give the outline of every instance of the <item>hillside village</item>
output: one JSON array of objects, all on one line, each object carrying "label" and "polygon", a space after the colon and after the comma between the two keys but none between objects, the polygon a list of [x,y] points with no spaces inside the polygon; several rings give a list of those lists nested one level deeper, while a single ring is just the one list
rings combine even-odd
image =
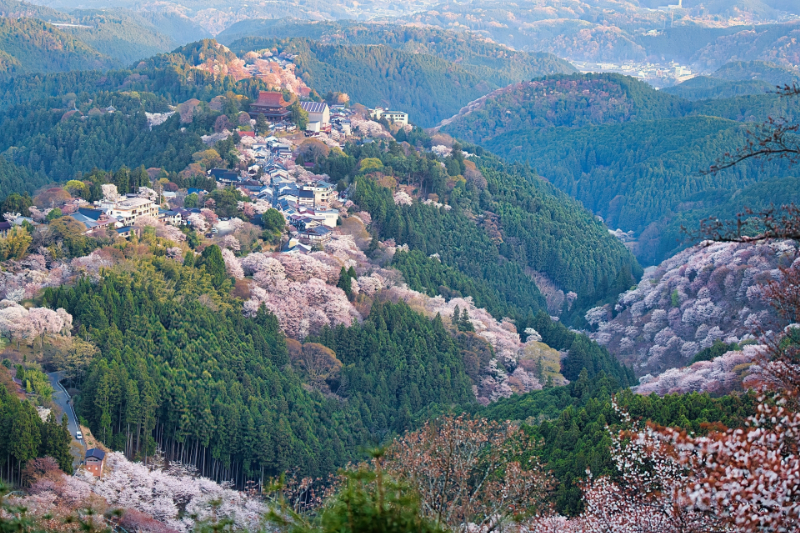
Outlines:
[{"label": "hillside village", "polygon": [[[346,143],[369,143],[392,137],[384,126],[411,130],[408,113],[380,108],[356,112],[347,105],[346,94],[341,105],[302,99],[291,92],[261,91],[258,98],[249,105],[249,112],[239,112],[239,127],[230,126],[202,139],[210,146],[226,141],[234,141],[236,162],[232,165],[209,168],[204,172],[215,188],[186,187],[182,189],[162,178],[138,187],[138,191],[121,194],[113,184],[104,185],[102,199],[90,202],[78,195],[53,203],[52,198],[58,189],[50,189],[50,205],[31,205],[31,216],[23,216],[19,213],[5,213],[5,222],[0,223],[0,235],[5,237],[13,226],[27,224],[34,226],[68,215],[83,226],[87,235],[127,238],[134,234],[140,237],[142,228],[155,223],[194,230],[209,237],[222,237],[235,231],[244,221],[262,226],[262,216],[271,209],[281,214],[285,223],[285,233],[278,243],[281,251],[289,253],[308,253],[327,242],[349,206],[346,191],[336,189],[327,176],[311,173],[316,163],[302,159],[321,150],[342,149]],[[229,190],[237,199],[236,208],[247,220],[219,212],[211,195],[216,190]],[[265,65],[246,69],[254,76],[269,76],[271,69],[286,69],[286,59]],[[164,123],[175,111],[160,116],[149,115],[151,129]],[[300,90],[301,95],[308,95],[308,90]],[[150,169],[150,173],[158,174],[158,169]]]}]

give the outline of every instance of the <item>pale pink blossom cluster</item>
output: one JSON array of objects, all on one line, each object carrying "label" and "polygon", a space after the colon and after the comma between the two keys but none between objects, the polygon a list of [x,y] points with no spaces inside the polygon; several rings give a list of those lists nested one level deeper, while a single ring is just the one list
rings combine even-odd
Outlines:
[{"label": "pale pink blossom cluster", "polygon": [[369,260],[363,252],[358,248],[352,235],[333,234],[332,239],[325,244],[325,252],[338,260],[341,264],[347,268],[351,266],[356,268],[369,266]]},{"label": "pale pink blossom cluster", "polygon": [[645,395],[655,393],[661,395],[676,393],[705,392],[717,395],[729,392],[741,384],[746,372],[750,370],[759,353],[763,346],[757,345],[746,345],[739,351],[730,351],[710,361],[701,361],[684,368],[672,368],[655,377],[648,375],[640,378],[640,385],[632,389],[637,393]]},{"label": "pale pink blossom cluster", "polygon": [[251,290],[251,298],[244,303],[244,310],[247,315],[254,316],[262,304],[276,316],[283,331],[292,338],[302,339],[310,334],[318,332],[325,326],[348,325],[361,318],[342,290],[317,278],[312,278],[304,282],[294,282],[286,280],[278,280],[271,284],[264,283],[265,287],[257,286]]},{"label": "pale pink blossom cluster", "polygon": [[[73,498],[84,502],[92,493],[105,499],[111,508],[132,509],[146,514],[178,531],[192,531],[197,521],[211,520],[215,513],[218,520],[225,518],[232,519],[235,530],[257,530],[268,508],[263,503],[240,492],[228,489],[206,478],[190,475],[177,466],[167,469],[152,469],[140,463],[128,461],[121,452],[106,453],[107,471],[101,479],[83,471],[67,481]],[[41,486],[36,488],[37,494],[44,495],[55,487]],[[219,503],[215,510],[213,502]]]},{"label": "pale pink blossom cluster", "polygon": [[244,278],[244,272],[239,260],[229,248],[222,248],[221,253],[224,261],[227,274],[232,277],[238,280]]},{"label": "pale pink blossom cluster", "polygon": [[244,273],[251,274],[258,286],[252,289],[250,299],[245,302],[244,309],[247,316],[254,316],[262,304],[277,317],[283,331],[291,337],[300,339],[319,331],[325,326],[350,325],[353,320],[361,320],[361,316],[351,304],[342,290],[334,286],[338,279],[341,266],[334,258],[323,252],[317,252],[309,255],[291,254],[270,254],[257,253],[248,255],[241,263]]},{"label": "pale pink blossom cluster", "polygon": [[409,194],[402,190],[395,192],[393,197],[395,205],[412,205],[413,201],[412,197]]},{"label": "pale pink blossom cluster", "polygon": [[99,279],[100,269],[109,268],[115,264],[109,255],[102,250],[95,250],[89,255],[82,257],[73,259],[70,264],[72,270],[90,275],[94,280]]},{"label": "pale pink blossom cluster", "polygon": [[241,245],[238,239],[233,235],[230,234],[225,236],[220,240],[219,244],[220,248],[234,251],[238,251],[241,249]]},{"label": "pale pink blossom cluster", "polygon": [[32,254],[21,261],[6,261],[4,270],[0,272],[0,297],[15,301],[19,301],[35,297],[41,289],[48,287],[56,287],[65,283],[73,273],[70,266],[61,262],[51,262],[48,268],[46,257],[40,254]]},{"label": "pale pink blossom cluster", "polygon": [[166,256],[171,259],[179,262],[183,262],[183,250],[178,247],[171,247],[166,249]]},{"label": "pale pink blossom cluster", "polygon": [[379,138],[392,139],[391,134],[385,130],[383,126],[379,123],[371,120],[363,120],[353,117],[352,116],[351,121],[352,130],[357,131],[364,136],[374,138]]},{"label": "pale pink blossom cluster", "polygon": [[590,309],[585,317],[593,330],[589,335],[596,341],[605,346],[622,361],[633,366],[637,374],[659,374],[671,368],[686,366],[695,354],[719,341],[729,343],[740,342],[771,328],[775,317],[768,303],[761,296],[760,284],[779,275],[778,264],[792,261],[797,251],[796,245],[787,241],[764,244],[706,243],[686,250],[667,260],[657,267],[648,269],[637,287],[620,295],[617,304]]},{"label": "pale pink blossom cluster", "polygon": [[205,233],[208,229],[209,225],[205,217],[204,217],[199,213],[191,213],[187,219],[188,223],[199,233]]},{"label": "pale pink blossom cluster", "polygon": [[62,308],[55,311],[47,308],[27,308],[9,300],[1,300],[0,305],[0,334],[8,337],[12,340],[19,342],[26,339],[34,340],[40,336],[42,340],[49,335],[70,335],[73,321],[72,316]]}]

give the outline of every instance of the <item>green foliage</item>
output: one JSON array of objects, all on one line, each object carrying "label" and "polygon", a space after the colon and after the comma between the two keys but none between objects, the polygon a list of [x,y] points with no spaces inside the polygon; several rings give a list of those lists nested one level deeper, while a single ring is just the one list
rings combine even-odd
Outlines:
[{"label": "green foliage", "polygon": [[621,421],[611,402],[611,395],[615,393],[618,406],[629,413],[634,419],[649,420],[657,424],[675,426],[698,433],[706,431],[704,424],[718,422],[729,427],[741,426],[748,415],[753,414],[755,406],[755,395],[731,396],[712,398],[706,394],[670,395],[664,397],[636,395],[629,390],[618,391],[618,382],[603,375],[590,379],[584,374],[567,386],[547,389],[500,400],[478,411],[483,416],[497,420],[519,420],[528,423],[527,431],[534,437],[543,441],[539,456],[552,472],[557,481],[553,497],[558,512],[576,516],[582,509],[581,492],[578,483],[585,478],[587,469],[591,470],[593,476],[616,475],[615,467],[610,454],[610,431],[619,431]]},{"label": "green foliage", "polygon": [[198,207],[199,197],[197,193],[192,193],[187,195],[184,199],[184,207],[188,209],[190,208],[194,208]]},{"label": "green foliage", "polygon": [[300,105],[299,100],[297,100],[288,108],[291,112],[291,119],[297,126],[299,130],[305,130],[308,123],[308,112],[303,109]]},{"label": "green foliage", "polygon": [[561,372],[568,380],[573,381],[578,380],[582,372],[586,371],[589,378],[593,379],[601,373],[612,377],[622,386],[630,386],[636,384],[637,380],[632,370],[621,363],[603,347],[592,341],[585,335],[572,331],[560,322],[551,320],[544,311],[518,325],[521,331],[528,327],[534,328],[542,337],[542,341],[553,349],[566,352],[567,356],[562,362]]},{"label": "green foliage", "polygon": [[[54,458],[65,472],[72,474],[72,458],[69,452],[70,434],[66,427],[56,421],[55,416],[51,413],[46,421],[42,421],[31,402],[19,399],[7,389],[6,383],[11,381],[6,368],[0,368],[3,384],[0,384],[0,462],[0,470],[4,479],[19,483],[22,469],[28,460],[48,455]],[[36,379],[37,374],[28,369],[23,377]]]},{"label": "green foliage", "polygon": [[140,458],[152,453],[156,443],[200,467],[203,474],[218,479],[238,479],[260,473],[276,475],[291,468],[308,475],[323,475],[357,458],[363,445],[384,439],[387,433],[404,430],[425,412],[473,402],[470,379],[464,374],[460,352],[439,320],[427,320],[403,304],[376,304],[364,324],[323,332],[323,343],[333,348],[345,367],[330,387],[347,402],[305,388],[290,367],[286,346],[275,318],[262,309],[254,319],[242,316],[240,302],[215,287],[206,271],[157,257],[139,259],[134,268],[108,273],[95,285],[83,278],[72,288],[46,289],[43,299],[45,305],[66,308],[75,318],[75,325],[97,343],[101,355],[92,362],[76,408],[97,437],[110,446]]},{"label": "green foliage", "polygon": [[728,344],[718,340],[713,343],[713,345],[700,351],[692,359],[691,364],[701,361],[710,361],[725,354],[729,351],[735,351],[740,349],[740,346],[736,343]]},{"label": "green foliage", "polygon": [[76,26],[64,28],[63,31],[74,36],[104,55],[114,59],[117,65],[130,65],[135,61],[174,49],[177,43],[164,34],[142,15],[133,11],[121,10],[79,10],[70,12]]},{"label": "green foliage", "polygon": [[354,295],[352,291],[352,280],[357,278],[353,266],[349,270],[342,266],[340,273],[339,279],[337,283],[337,287],[343,290],[349,299],[352,300]]},{"label": "green foliage", "polygon": [[2,206],[2,212],[20,213],[26,216],[30,215],[28,209],[32,204],[31,194],[48,184],[50,180],[43,174],[36,172],[31,172],[27,169],[13,164],[4,157],[0,155],[0,198],[4,198]]},{"label": "green foliage", "polygon": [[404,303],[395,304],[375,302],[364,324],[324,330],[321,334],[308,340],[330,347],[343,364],[340,381],[330,386],[333,391],[341,389],[354,401],[357,397],[370,416],[363,421],[373,432],[385,427],[399,433],[412,427],[412,423],[423,415],[453,405],[467,405],[474,401],[471,388],[472,383],[465,373],[464,366],[456,341],[450,336],[439,317],[430,320],[413,311]]},{"label": "green foliage", "polygon": [[[454,207],[451,211],[416,202],[409,206],[395,205],[391,191],[366,177],[357,177],[353,200],[371,214],[381,238],[392,238],[423,255],[399,255],[395,262],[413,288],[434,295],[443,286],[475,299],[477,305],[484,306],[496,317],[524,318],[544,307],[542,297],[525,270],[532,269],[545,273],[561,287],[578,293],[580,298],[574,312],[617,294],[629,288],[642,271],[628,250],[588,212],[522,165],[505,165],[496,158],[487,155],[474,159],[486,182],[483,189],[474,182],[454,187],[448,202]],[[392,175],[397,181],[445,196],[447,177],[435,159],[365,147],[348,149],[349,154],[363,162],[380,159],[384,173]],[[424,258],[433,254],[439,254],[441,266]]]},{"label": "green foliage", "polygon": [[[540,309],[543,305],[543,299],[536,286],[524,272],[524,268],[516,262],[501,260],[498,247],[485,232],[462,212],[450,211],[417,202],[410,206],[395,205],[390,190],[379,186],[368,178],[358,178],[354,200],[372,216],[373,222],[379,225],[381,238],[394,238],[397,243],[407,243],[412,250],[418,250],[426,257],[438,252],[443,264],[459,271],[473,280],[473,284],[482,286],[479,290],[483,294],[494,293],[489,297],[498,303],[502,300],[511,317],[514,310],[523,315]],[[407,266],[420,255],[404,260]],[[466,287],[464,277],[458,276],[462,288]],[[437,268],[438,280],[442,280],[441,270]],[[494,313],[502,313],[502,308],[490,310]],[[423,290],[428,287],[411,286]]]},{"label": "green foliage", "polygon": [[730,191],[732,195],[760,181],[785,177],[790,171],[786,161],[747,161],[733,168],[711,175],[702,173],[724,155],[746,145],[748,125],[742,122],[756,122],[779,116],[793,121],[800,116],[800,101],[773,95],[751,96],[690,102],[654,89],[641,82],[615,74],[594,74],[550,77],[513,87],[490,98],[476,110],[461,117],[445,127],[444,131],[481,143],[486,148],[508,159],[528,162],[540,175],[602,217],[608,227],[634,231],[639,238],[636,248],[637,258],[648,264],[657,263],[680,248],[679,235],[664,233],[678,217],[696,219],[695,211],[706,206],[696,200],[710,201],[721,191]]},{"label": "green foliage", "polygon": [[375,469],[365,465],[343,472],[344,480],[336,492],[325,504],[314,520],[308,522],[287,508],[271,513],[271,522],[282,531],[292,533],[444,533],[439,527],[422,516],[419,499],[413,489],[388,475],[380,467],[381,458],[377,457]]},{"label": "green foliage", "polygon": [[711,217],[715,217],[721,220],[733,220],[746,207],[758,212],[773,206],[787,205],[793,203],[800,204],[800,177],[782,177],[774,179],[768,179],[739,189],[735,188],[711,188],[689,196],[686,201],[695,209],[678,213],[661,228],[661,233],[654,238],[651,246],[660,257],[670,257],[685,247],[695,242],[693,238],[686,235],[682,228],[692,231],[699,227],[702,220]]},{"label": "green foliage", "polygon": [[196,267],[203,267],[210,277],[215,288],[220,288],[228,279],[220,247],[216,245],[210,245],[203,249],[200,257],[195,264]]},{"label": "green foliage", "polygon": [[215,200],[214,210],[217,215],[223,217],[233,217],[239,215],[238,202],[243,201],[249,201],[249,198],[241,193],[238,189],[231,187],[216,189],[209,193],[206,197]]}]

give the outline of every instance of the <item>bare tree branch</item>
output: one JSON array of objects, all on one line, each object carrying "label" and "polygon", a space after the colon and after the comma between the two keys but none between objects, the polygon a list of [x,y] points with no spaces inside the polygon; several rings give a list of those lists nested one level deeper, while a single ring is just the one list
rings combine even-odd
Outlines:
[{"label": "bare tree branch", "polygon": [[[735,166],[747,160],[754,158],[783,159],[788,160],[791,165],[800,162],[800,124],[793,124],[783,118],[774,119],[770,117],[766,122],[757,127],[755,131],[748,130],[747,133],[751,138],[747,141],[747,145],[732,153],[727,153],[706,171],[701,172],[705,175],[715,174],[721,171]],[[800,96],[800,84],[788,85],[778,87],[775,93],[782,97],[789,97]]]},{"label": "bare tree branch", "polygon": [[701,221],[699,230],[691,231],[682,226],[682,231],[688,235],[690,239],[722,242],[755,243],[770,239],[779,239],[800,240],[800,206],[792,204],[777,208],[773,205],[763,211],[757,212],[747,208],[736,216],[736,220],[720,220],[714,216]]}]

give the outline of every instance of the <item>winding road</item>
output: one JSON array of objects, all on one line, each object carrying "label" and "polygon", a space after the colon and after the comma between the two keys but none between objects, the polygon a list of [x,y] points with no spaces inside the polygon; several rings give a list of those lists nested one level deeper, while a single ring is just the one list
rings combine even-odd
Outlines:
[{"label": "winding road", "polygon": [[[63,377],[61,372],[53,372],[47,374],[54,391],[52,398],[53,402],[60,408],[62,412],[67,414],[68,420],[68,429],[73,438],[78,441],[82,448],[86,448],[83,439],[78,439],[77,436],[79,429],[78,421],[73,407],[70,403],[71,398],[64,387],[60,382]],[[82,461],[82,457],[75,457],[78,462]]]}]

